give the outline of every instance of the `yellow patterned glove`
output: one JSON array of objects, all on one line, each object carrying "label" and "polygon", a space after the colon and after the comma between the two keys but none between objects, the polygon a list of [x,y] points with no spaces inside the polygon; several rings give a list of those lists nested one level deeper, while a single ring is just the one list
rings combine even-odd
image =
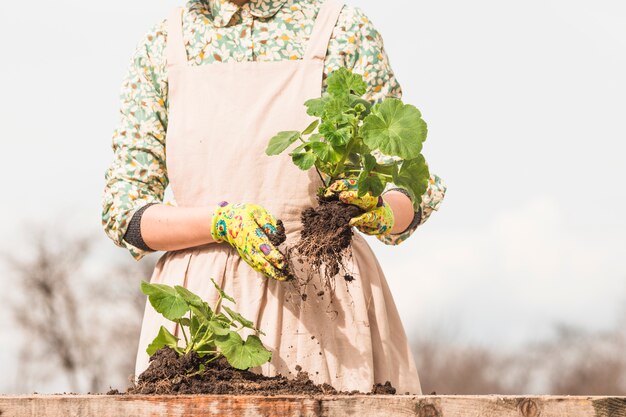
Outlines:
[{"label": "yellow patterned glove", "polygon": [[243,203],[230,204],[224,201],[219,204],[213,212],[211,233],[213,238],[216,242],[226,242],[236,249],[242,259],[254,269],[271,278],[281,281],[288,279],[288,275],[285,272],[285,258],[272,242],[279,244],[279,234],[284,235],[284,229],[281,221],[277,220],[259,205]]},{"label": "yellow patterned glove", "polygon": [[394,223],[394,217],[393,212],[389,205],[384,201],[382,197],[375,197],[369,192],[362,197],[358,197],[358,191],[357,180],[352,178],[346,178],[337,180],[330,184],[325,191],[325,197],[329,197],[334,194],[338,196],[339,200],[344,203],[356,205],[366,212],[351,219],[350,224],[362,232],[369,235],[384,235],[389,234],[393,227]]}]

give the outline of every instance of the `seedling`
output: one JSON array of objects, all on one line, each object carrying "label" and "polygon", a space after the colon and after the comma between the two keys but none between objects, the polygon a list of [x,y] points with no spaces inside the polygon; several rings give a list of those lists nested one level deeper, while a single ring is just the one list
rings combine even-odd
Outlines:
[{"label": "seedling", "polygon": [[[179,325],[184,339],[184,344],[179,346],[181,340],[169,332],[165,327],[161,326],[158,334],[146,351],[151,357],[158,349],[168,346],[181,355],[189,354],[193,350],[200,357],[211,356],[203,363],[208,363],[224,356],[232,367],[243,370],[261,365],[269,361],[272,355],[263,345],[258,336],[250,334],[244,342],[239,333],[246,328],[264,335],[252,322],[227,306],[221,305],[224,299],[234,303],[234,299],[225,293],[213,279],[211,280],[219,294],[216,304],[212,308],[197,295],[179,285],[173,287],[162,284],[152,284],[142,280],[141,287],[142,292],[147,295],[150,303],[157,312]],[[199,373],[204,372],[204,365],[200,365]]]}]

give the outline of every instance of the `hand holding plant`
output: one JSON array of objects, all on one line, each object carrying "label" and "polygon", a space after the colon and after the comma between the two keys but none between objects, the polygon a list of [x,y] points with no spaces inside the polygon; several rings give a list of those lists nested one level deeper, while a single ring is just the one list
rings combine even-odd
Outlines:
[{"label": "hand holding plant", "polygon": [[355,178],[337,180],[328,186],[323,198],[332,198],[334,194],[342,203],[354,205],[364,210],[364,213],[350,220],[349,224],[356,227],[362,232],[369,235],[381,235],[388,234],[394,226],[394,215],[390,206],[383,200],[382,196],[375,197],[369,192],[359,197],[357,182]]},{"label": "hand holding plant", "polygon": [[[314,272],[323,272],[327,288],[332,288],[332,282],[343,265],[342,259],[352,240],[352,225],[358,226],[363,232],[373,234],[387,233],[393,225],[393,213],[379,198],[390,183],[407,191],[415,208],[419,207],[422,195],[426,192],[430,175],[426,161],[421,152],[427,133],[427,127],[418,109],[395,98],[387,98],[375,105],[362,98],[368,88],[362,76],[344,68],[331,72],[327,80],[327,90],[321,97],[308,100],[304,103],[308,114],[318,118],[302,131],[281,131],[271,138],[266,150],[266,155],[278,155],[295,145],[289,154],[296,166],[303,170],[315,169],[325,185],[318,193],[319,207],[307,209],[302,213],[302,225],[301,240],[289,250],[292,255],[311,266]],[[352,181],[346,190],[338,190],[343,186],[335,181],[344,179]],[[376,153],[388,156],[384,162],[377,160]]]}]

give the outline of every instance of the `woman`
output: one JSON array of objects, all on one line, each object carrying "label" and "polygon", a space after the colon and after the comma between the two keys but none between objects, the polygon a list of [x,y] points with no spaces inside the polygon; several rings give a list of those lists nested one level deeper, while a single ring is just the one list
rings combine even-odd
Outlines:
[{"label": "woman", "polygon": [[[401,90],[390,67],[380,35],[360,9],[343,5],[336,0],[191,0],[151,30],[138,45],[122,90],[121,122],[113,137],[114,160],[106,173],[102,220],[106,232],[116,244],[127,248],[136,260],[155,250],[167,251],[158,261],[150,282],[185,286],[211,302],[217,296],[210,280],[214,278],[237,302],[237,309],[266,333],[261,340],[273,353],[271,362],[255,370],[267,376],[295,374],[297,364],[307,371],[316,383],[326,382],[338,389],[369,391],[373,384],[389,381],[401,392],[421,393],[418,375],[398,313],[377,260],[362,236],[354,234],[350,267],[354,281],[336,286],[333,308],[320,297],[296,298],[279,272],[286,260],[269,240],[279,218],[285,223],[288,243],[294,243],[300,232],[299,215],[302,209],[315,204],[315,191],[321,184],[315,173],[297,170],[287,155],[268,157],[263,153],[270,137],[280,130],[302,130],[312,120],[302,103],[324,92],[326,75],[342,66],[364,75],[369,87],[366,98],[374,102],[388,96],[401,97]],[[434,174],[417,213],[403,190],[390,187],[384,195],[384,209],[354,220],[354,226],[388,244],[400,244],[439,207],[447,187]],[[138,376],[148,365],[147,347],[162,325],[178,336],[177,326],[161,317],[146,304],[135,370]],[[359,205],[364,201],[354,198],[355,185],[340,181],[332,188],[343,200]],[[162,204],[166,186],[170,185],[176,204]]]}]

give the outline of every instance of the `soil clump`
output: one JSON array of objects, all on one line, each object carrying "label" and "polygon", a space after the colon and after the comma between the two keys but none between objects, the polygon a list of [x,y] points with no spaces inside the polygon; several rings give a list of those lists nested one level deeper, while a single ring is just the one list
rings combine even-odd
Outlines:
[{"label": "soil clump", "polygon": [[[315,207],[310,207],[304,210],[301,215],[302,228],[299,241],[292,247],[288,249],[288,258],[291,263],[294,259],[308,266],[312,274],[320,274],[323,287],[331,291],[334,287],[334,280],[344,266],[344,258],[348,254],[353,235],[352,227],[349,223],[350,219],[364,213],[362,209],[354,205],[346,204],[338,200],[337,195],[329,198],[318,197],[319,206]],[[312,278],[309,276],[302,280],[306,283]]]},{"label": "soil clump", "polygon": [[[229,365],[225,358],[221,357],[213,361],[209,361],[209,356],[201,358],[193,351],[185,355],[180,355],[168,346],[160,349],[151,357],[148,368],[138,377],[138,381],[128,388],[125,393],[121,393],[117,390],[111,390],[106,394],[115,395],[125,394],[160,395],[193,394],[250,395],[346,395],[365,394],[358,391],[342,392],[336,390],[329,384],[316,384],[310,380],[307,372],[303,371],[301,367],[296,367],[297,373],[296,377],[290,379],[282,375],[268,377],[245,370],[238,370]],[[395,389],[387,382],[383,384],[375,384],[370,394],[395,394]],[[205,367],[204,373],[197,372],[202,363]]]},{"label": "soil clump", "polygon": [[268,237],[271,243],[276,247],[280,246],[286,239],[286,233],[284,225],[282,221],[283,220],[277,220],[277,224],[276,231],[274,234],[269,234]]}]

